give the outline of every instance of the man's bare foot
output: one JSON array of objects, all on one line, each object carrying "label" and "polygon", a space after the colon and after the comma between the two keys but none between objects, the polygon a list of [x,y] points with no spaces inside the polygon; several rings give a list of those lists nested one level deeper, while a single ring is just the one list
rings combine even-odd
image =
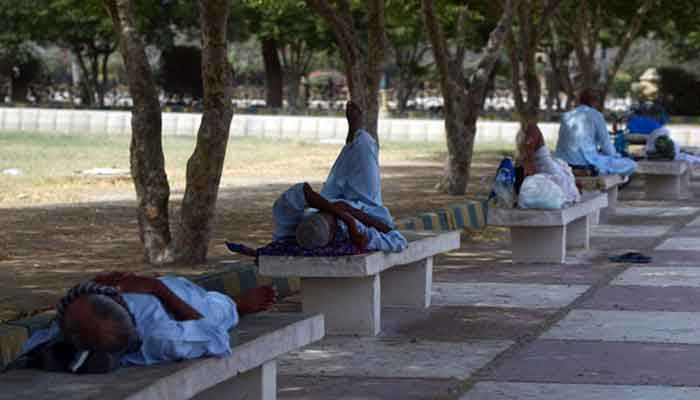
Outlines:
[{"label": "man's bare foot", "polygon": [[363,112],[353,101],[348,101],[346,105],[346,117],[348,121],[349,130],[348,135],[348,142],[352,141],[352,137],[353,138],[356,131],[362,128],[363,121]]},{"label": "man's bare foot", "polygon": [[248,291],[241,297],[236,300],[237,310],[240,315],[256,313],[267,310],[276,302],[277,296],[276,290],[273,286],[269,285],[267,286],[258,287]]}]

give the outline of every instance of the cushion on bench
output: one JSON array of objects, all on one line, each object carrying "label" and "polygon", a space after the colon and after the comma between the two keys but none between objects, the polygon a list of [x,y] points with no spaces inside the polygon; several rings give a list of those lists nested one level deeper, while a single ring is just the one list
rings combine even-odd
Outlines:
[{"label": "cushion on bench", "polygon": [[446,207],[438,209],[432,212],[422,213],[415,217],[405,218],[396,221],[397,228],[400,230],[423,231],[444,232],[459,229],[467,229],[478,230],[482,229],[486,226],[487,202],[480,200],[469,200],[464,203],[453,204]]}]

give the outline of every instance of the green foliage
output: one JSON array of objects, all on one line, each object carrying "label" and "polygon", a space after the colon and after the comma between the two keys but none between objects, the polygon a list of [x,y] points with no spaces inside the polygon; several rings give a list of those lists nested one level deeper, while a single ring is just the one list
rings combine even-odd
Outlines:
[{"label": "green foliage", "polygon": [[697,93],[700,93],[700,80],[698,76],[681,68],[675,67],[665,67],[658,70],[661,79],[660,84],[661,99],[664,106],[669,114],[678,115],[700,115],[700,98]]},{"label": "green foliage", "polygon": [[618,72],[613,79],[610,89],[612,96],[619,98],[625,98],[629,92],[631,88],[633,81],[633,77],[629,74],[625,72]]}]

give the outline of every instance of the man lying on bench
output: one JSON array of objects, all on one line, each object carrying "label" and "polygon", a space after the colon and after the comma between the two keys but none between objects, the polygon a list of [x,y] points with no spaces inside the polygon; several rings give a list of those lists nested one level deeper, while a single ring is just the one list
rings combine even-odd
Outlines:
[{"label": "man lying on bench", "polygon": [[[233,251],[252,256],[263,254],[274,255],[340,255],[367,250],[400,252],[407,247],[407,241],[398,231],[394,230],[392,217],[382,201],[377,141],[362,127],[362,111],[352,102],[348,102],[346,108],[349,130],[345,145],[335,162],[320,193],[315,192],[308,183],[296,184],[283,193],[274,203],[273,210],[276,226],[273,243],[261,249],[255,250],[238,244],[228,243],[229,248]],[[341,254],[318,253],[310,254],[315,249],[332,248],[335,244],[341,244],[337,249]],[[342,248],[342,244],[351,242],[355,249]],[[294,247],[300,247],[303,254],[289,254],[296,252]],[[286,247],[279,243],[294,243]]]},{"label": "man lying on bench", "polygon": [[254,313],[268,309],[276,301],[276,290],[270,286],[252,289],[235,301],[224,294],[207,291],[186,279],[177,277],[148,278],[126,273],[115,272],[98,276],[94,280],[82,283],[69,290],[56,307],[57,315],[50,328],[36,332],[24,345],[22,361],[25,366],[57,371],[70,371],[80,373],[93,373],[108,372],[122,365],[143,365],[208,356],[227,356],[231,354],[229,330],[238,324],[239,315]]}]

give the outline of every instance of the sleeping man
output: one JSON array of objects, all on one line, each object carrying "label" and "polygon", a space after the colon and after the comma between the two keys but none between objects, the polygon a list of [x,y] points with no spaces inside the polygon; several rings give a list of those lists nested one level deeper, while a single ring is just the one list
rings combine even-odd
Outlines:
[{"label": "sleeping man", "polygon": [[[284,243],[291,242],[306,250],[323,249],[338,243],[351,242],[357,251],[378,251],[399,252],[406,248],[408,242],[398,231],[394,230],[392,217],[382,201],[380,174],[378,159],[378,145],[374,138],[362,127],[362,111],[352,102],[348,102],[346,108],[349,130],[345,145],[335,162],[320,193],[315,192],[308,183],[300,183],[293,186],[283,193],[273,204],[273,214],[276,224],[273,243]],[[258,251],[235,244],[228,244],[231,250],[253,256],[257,255]]]},{"label": "sleeping man", "polygon": [[116,272],[99,276],[72,288],[59,302],[56,308],[57,316],[49,328],[34,333],[23,348],[27,366],[57,371],[68,371],[80,373],[98,373],[111,371],[123,365],[145,365],[208,356],[226,356],[231,354],[229,330],[238,324],[240,315],[263,311],[275,302],[276,291],[269,286],[252,289],[235,301],[222,293],[207,291],[187,279],[176,277],[151,278]]}]

